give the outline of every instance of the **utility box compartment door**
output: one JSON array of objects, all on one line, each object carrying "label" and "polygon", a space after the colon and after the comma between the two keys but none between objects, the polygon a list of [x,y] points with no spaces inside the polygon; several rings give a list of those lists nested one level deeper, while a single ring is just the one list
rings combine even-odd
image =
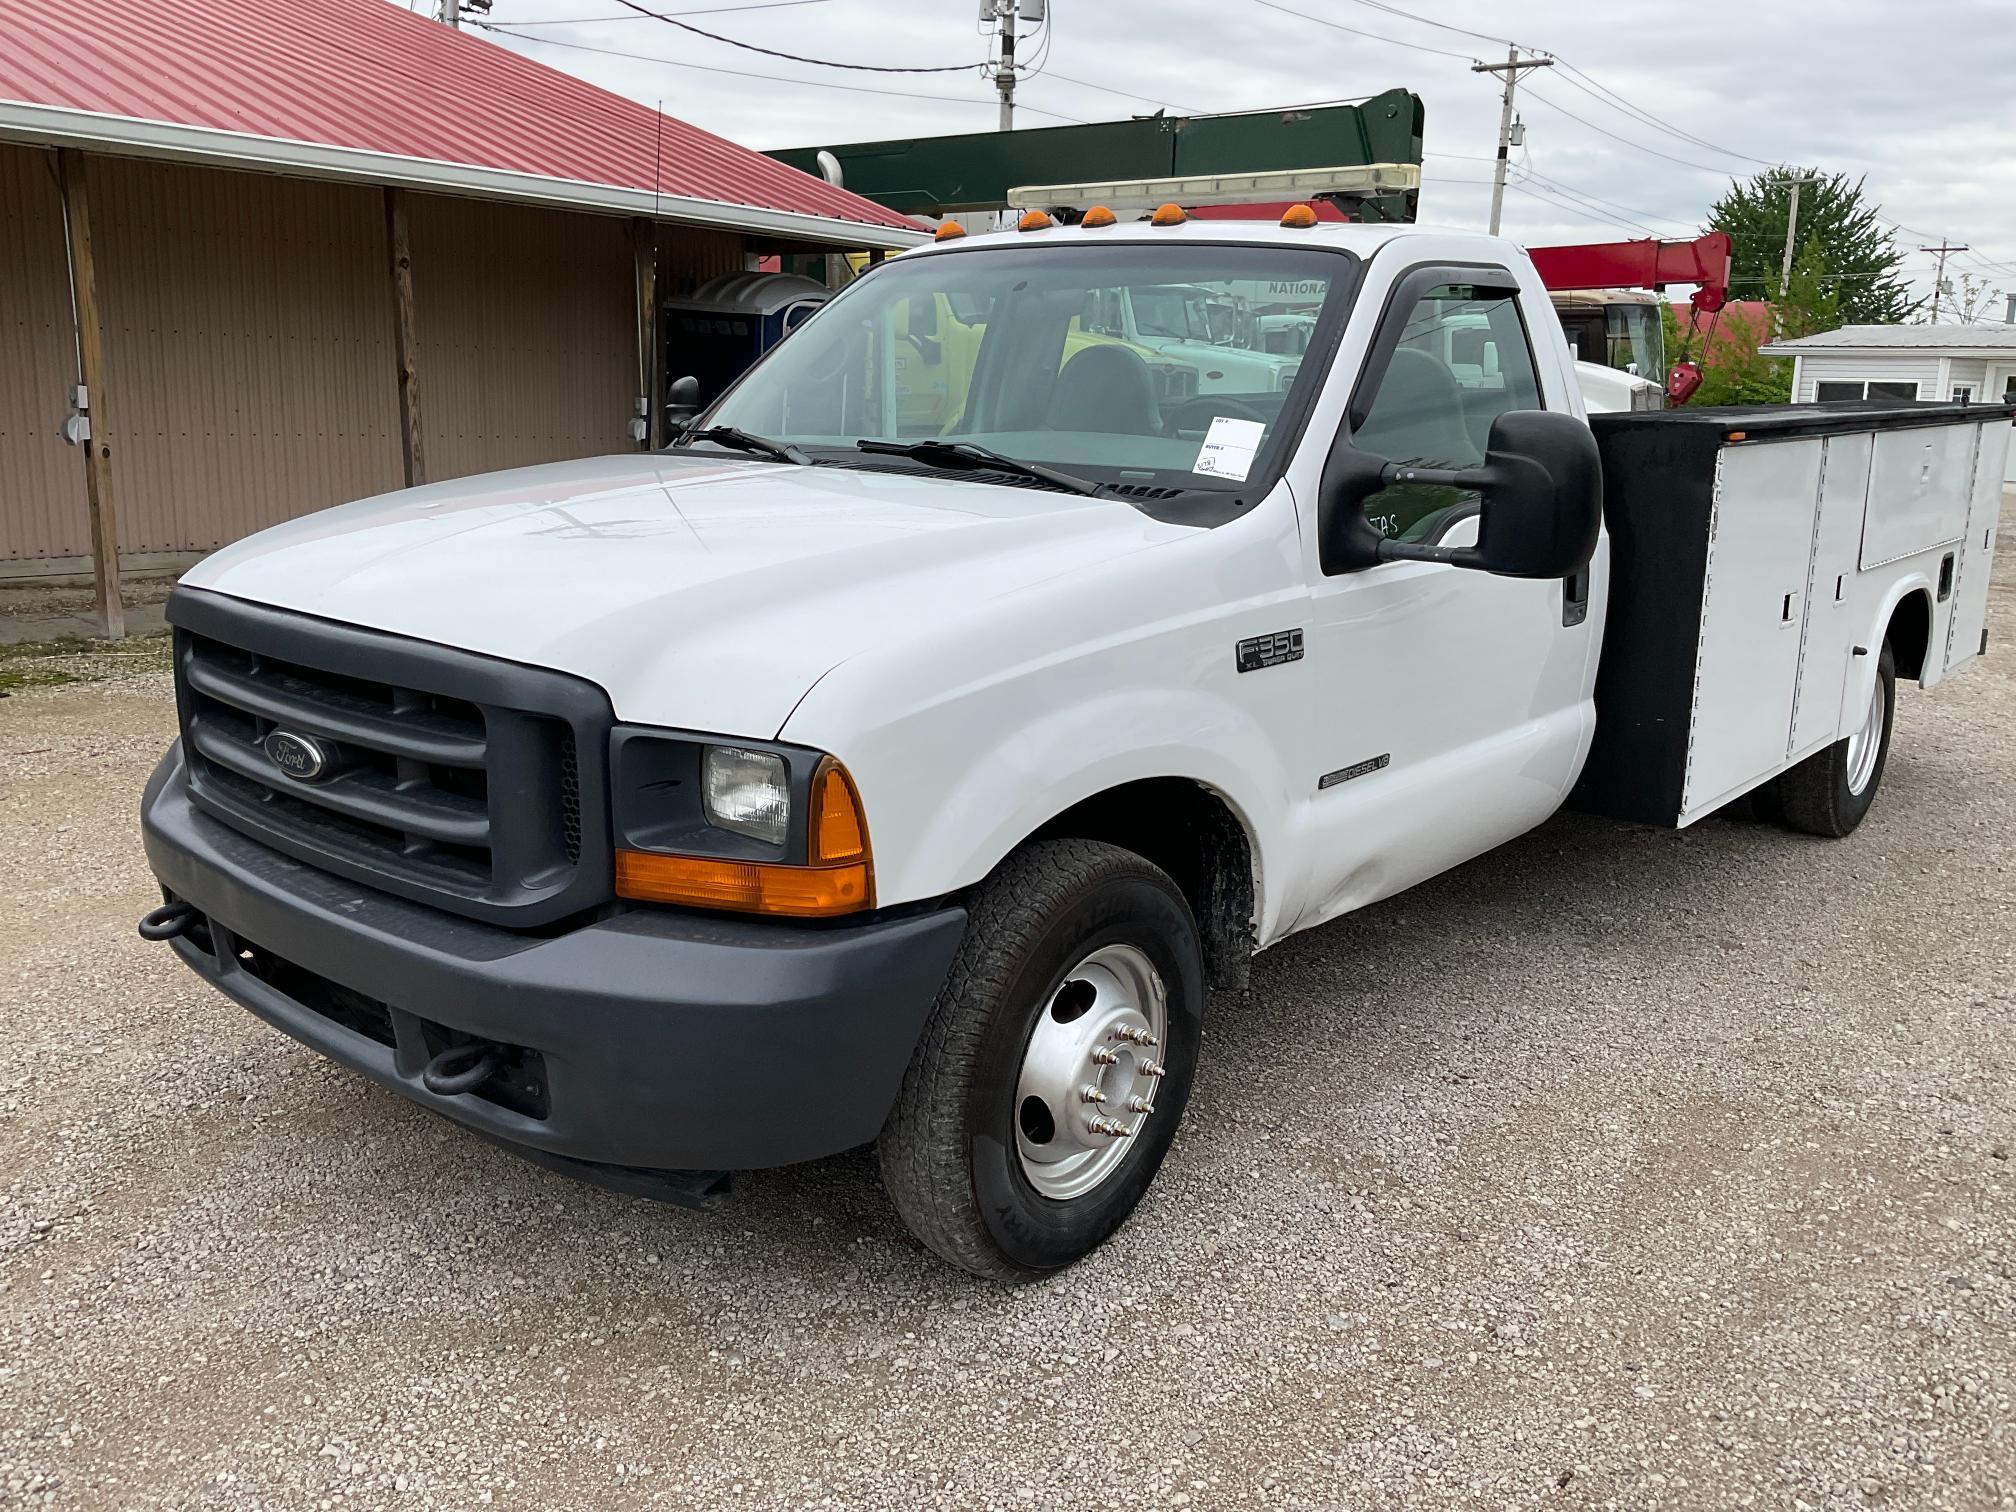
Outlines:
[{"label": "utility box compartment door", "polygon": [[1825,437],[1818,509],[1802,637],[1802,648],[1790,737],[1783,756],[1794,761],[1839,739],[1844,688],[1857,634],[1855,615],[1865,608],[1856,592],[1857,564],[1873,458],[1874,435],[1863,433]]},{"label": "utility box compartment door", "polygon": [[1694,713],[1681,818],[1687,824],[1784,763],[1797,687],[1824,441],[1813,438],[1725,447],[1720,453],[1696,666]]},{"label": "utility box compartment door", "polygon": [[1986,622],[1988,591],[1998,533],[2001,498],[2008,450],[2011,444],[2011,425],[1998,421],[1981,427],[1965,536],[1960,547],[1954,590],[1954,603],[1949,623],[1944,665],[1949,673],[1980,653]]},{"label": "utility box compartment door", "polygon": [[1939,546],[1958,542],[1964,533],[1980,427],[1961,424],[1876,432],[1860,562],[1864,571]]}]

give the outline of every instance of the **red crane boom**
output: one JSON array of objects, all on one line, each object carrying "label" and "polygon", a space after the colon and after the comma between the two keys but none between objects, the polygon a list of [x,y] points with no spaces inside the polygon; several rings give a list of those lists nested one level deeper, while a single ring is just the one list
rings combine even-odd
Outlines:
[{"label": "red crane boom", "polygon": [[1689,323],[1680,356],[1666,376],[1669,401],[1682,405],[1701,384],[1700,368],[1685,355],[1704,315],[1710,318],[1710,329],[1726,301],[1732,258],[1731,240],[1726,233],[1710,233],[1690,241],[1637,240],[1611,243],[1529,248],[1530,256],[1543,282],[1552,291],[1633,287],[1662,291],[1668,283],[1695,283]]}]

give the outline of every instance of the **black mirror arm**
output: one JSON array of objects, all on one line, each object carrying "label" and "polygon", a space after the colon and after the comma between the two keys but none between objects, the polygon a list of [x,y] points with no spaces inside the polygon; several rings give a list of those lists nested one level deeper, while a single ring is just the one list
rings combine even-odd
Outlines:
[{"label": "black mirror arm", "polygon": [[[1405,464],[1387,463],[1379,470],[1382,487],[1410,484],[1448,487],[1484,493],[1503,481],[1500,471],[1489,466],[1461,469],[1424,468]],[[1381,538],[1375,548],[1379,562],[1420,561],[1467,566],[1482,566],[1477,547],[1433,546]]]},{"label": "black mirror arm", "polygon": [[1419,467],[1407,464],[1388,463],[1380,471],[1381,486],[1412,484],[1453,487],[1469,491],[1484,492],[1503,481],[1499,470],[1486,466],[1463,469],[1444,469]]}]

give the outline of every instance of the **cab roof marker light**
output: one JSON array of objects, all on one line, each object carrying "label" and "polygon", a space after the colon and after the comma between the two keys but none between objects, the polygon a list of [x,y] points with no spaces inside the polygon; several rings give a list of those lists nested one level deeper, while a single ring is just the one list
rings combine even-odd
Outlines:
[{"label": "cab roof marker light", "polygon": [[1082,227],[1095,229],[1114,225],[1117,221],[1117,216],[1110,208],[1102,204],[1093,206],[1086,211],[1080,222]]},{"label": "cab roof marker light", "polygon": [[1189,217],[1180,205],[1170,201],[1157,207],[1150,218],[1150,224],[1157,227],[1165,227],[1179,225],[1187,221]]},{"label": "cab roof marker light", "polygon": [[947,220],[938,226],[934,234],[934,241],[941,242],[961,238],[968,234],[965,227],[960,222]]},{"label": "cab roof marker light", "polygon": [[1147,214],[1166,202],[1187,206],[1309,200],[1322,194],[1399,194],[1419,189],[1422,171],[1417,163],[1388,163],[1136,180],[1022,186],[1009,189],[1006,203],[1017,209],[1044,206],[1104,206],[1123,216]]},{"label": "cab roof marker light", "polygon": [[1304,202],[1291,206],[1283,215],[1279,224],[1285,228],[1298,229],[1305,229],[1315,226],[1318,222],[1318,218],[1312,206]]},{"label": "cab roof marker light", "polygon": [[1029,209],[1019,219],[1017,225],[1018,231],[1027,232],[1051,228],[1054,224],[1052,218],[1041,209]]}]

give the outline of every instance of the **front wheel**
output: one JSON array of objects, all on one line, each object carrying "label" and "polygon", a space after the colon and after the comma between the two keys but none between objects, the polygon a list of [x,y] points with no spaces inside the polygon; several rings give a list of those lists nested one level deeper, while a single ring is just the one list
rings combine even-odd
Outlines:
[{"label": "front wheel", "polygon": [[878,1146],[886,1188],[916,1237],[948,1261],[983,1277],[1024,1281],[1062,1268],[1094,1249],[1128,1218],[1161,1165],[1188,1098],[1201,1036],[1204,978],[1198,930],[1184,897],[1165,873],[1135,854],[1102,842],[1058,839],[1025,846],[1001,865],[970,901],[967,934],[930,1017]]},{"label": "front wheel", "polygon": [[1777,781],[1777,802],[1783,822],[1792,829],[1831,838],[1845,837],[1858,826],[1872,804],[1887,763],[1895,706],[1895,661],[1887,640],[1881,651],[1873,692],[1854,732],[1785,772]]}]

